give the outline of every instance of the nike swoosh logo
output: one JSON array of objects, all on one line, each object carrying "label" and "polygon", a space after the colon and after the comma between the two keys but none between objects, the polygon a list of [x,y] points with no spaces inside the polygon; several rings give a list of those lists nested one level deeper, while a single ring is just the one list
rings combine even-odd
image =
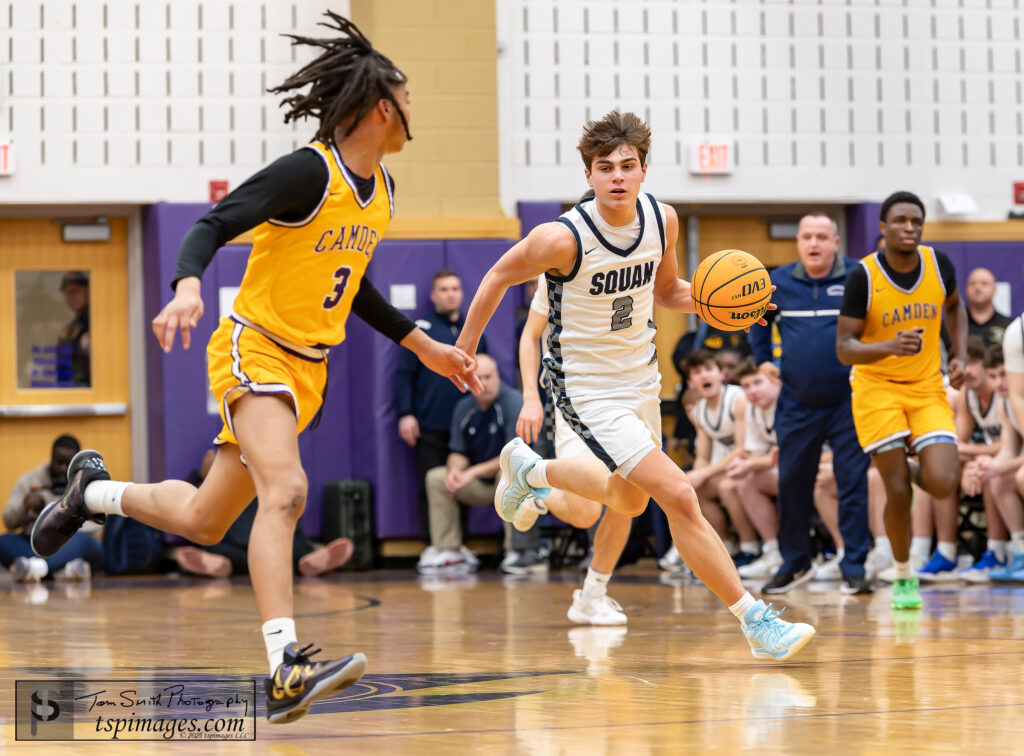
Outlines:
[{"label": "nike swoosh logo", "polygon": [[279,634],[283,632],[283,629],[279,629],[279,630],[267,633],[268,635]]},{"label": "nike swoosh logo", "polygon": [[597,249],[597,247],[594,247],[590,249],[585,251],[584,254],[585,255],[586,255],[593,251]]}]

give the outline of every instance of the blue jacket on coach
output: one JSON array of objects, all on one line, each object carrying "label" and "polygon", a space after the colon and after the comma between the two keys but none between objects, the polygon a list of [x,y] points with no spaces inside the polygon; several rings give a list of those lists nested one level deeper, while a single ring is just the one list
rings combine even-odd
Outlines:
[{"label": "blue jacket on coach", "polygon": [[[415,415],[422,429],[449,431],[455,406],[463,396],[447,377],[439,375],[423,365],[412,351],[402,348],[400,352],[395,377],[395,405],[397,419],[409,414]],[[465,321],[464,316],[460,315],[456,322],[440,316],[435,310],[416,319],[416,325],[434,340],[446,345],[454,345]],[[481,335],[477,353],[487,354],[486,336]]]},{"label": "blue jacket on coach", "polygon": [[777,323],[782,342],[781,377],[784,385],[800,403],[811,406],[827,406],[850,400],[849,367],[839,363],[835,347],[838,318],[848,272],[858,263],[854,259],[837,256],[832,269],[826,277],[818,279],[809,278],[800,260],[771,271],[771,282],[777,287],[772,299],[778,309],[768,311],[765,316],[770,327],[752,327],[749,336],[754,358],[759,365],[772,359],[771,323]]}]

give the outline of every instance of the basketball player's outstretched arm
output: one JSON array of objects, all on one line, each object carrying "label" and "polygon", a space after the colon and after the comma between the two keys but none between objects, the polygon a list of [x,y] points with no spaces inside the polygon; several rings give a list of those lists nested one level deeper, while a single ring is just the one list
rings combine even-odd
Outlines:
[{"label": "basketball player's outstretched arm", "polygon": [[539,437],[543,423],[543,404],[540,398],[538,382],[535,377],[538,375],[540,363],[540,341],[547,323],[546,316],[534,309],[530,309],[519,343],[520,372],[523,377],[523,405],[516,423],[516,433],[530,444]]},{"label": "basketball player's outstretched arm", "polygon": [[535,227],[529,235],[511,248],[495,263],[482,280],[471,303],[465,323],[455,345],[471,357],[475,356],[479,340],[486,326],[509,287],[520,284],[550,270],[557,275],[566,275],[571,272],[579,252],[575,239],[572,234],[561,222],[551,222]]},{"label": "basketball player's outstretched arm", "polygon": [[674,208],[661,204],[666,218],[666,246],[654,281],[654,300],[657,305],[672,311],[687,313],[695,313],[689,282],[678,277],[678,266],[675,252],[679,226],[678,219]]}]

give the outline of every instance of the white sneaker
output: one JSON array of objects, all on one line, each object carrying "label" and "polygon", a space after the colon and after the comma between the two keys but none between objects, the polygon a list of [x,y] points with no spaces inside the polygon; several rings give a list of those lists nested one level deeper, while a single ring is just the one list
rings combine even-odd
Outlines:
[{"label": "white sneaker", "polygon": [[[912,572],[916,575],[919,570],[925,566],[928,559],[911,553],[909,560]],[[880,581],[892,584],[895,580],[895,563],[894,565],[880,571],[877,576]]]},{"label": "white sneaker", "polygon": [[433,547],[429,547],[423,553],[417,565],[417,570],[423,574],[458,574],[474,571],[472,565],[460,551],[442,551]]},{"label": "white sneaker", "polygon": [[532,496],[528,496],[523,502],[517,511],[512,523],[514,528],[521,532],[527,532],[532,528],[540,516],[548,513],[547,507],[538,501]]},{"label": "white sneaker", "polygon": [[519,551],[514,550],[510,550],[505,553],[499,566],[499,568],[503,571],[506,566],[515,562],[520,558],[521,554]]},{"label": "white sneaker", "polygon": [[464,545],[459,548],[459,552],[470,566],[474,570],[478,569],[480,565],[479,559],[475,554]]},{"label": "white sneaker", "polygon": [[778,549],[764,551],[761,557],[746,565],[739,567],[737,571],[740,577],[754,579],[770,578],[782,564],[783,560]]},{"label": "white sneaker", "polygon": [[627,617],[623,611],[621,605],[605,593],[594,595],[585,594],[580,588],[573,592],[573,602],[567,613],[568,619],[573,623],[605,626],[612,625],[621,625],[627,623]]},{"label": "white sneaker", "polygon": [[893,561],[892,554],[883,552],[873,547],[868,553],[865,560],[865,576],[869,581],[873,579],[883,571],[893,566]]},{"label": "white sneaker", "polygon": [[684,567],[684,561],[673,543],[657,563],[661,569],[668,571],[677,571]]},{"label": "white sneaker", "polygon": [[813,579],[815,581],[839,581],[842,577],[840,564],[845,555],[843,549],[839,549],[837,553],[831,558],[826,560],[817,567],[816,573]]}]

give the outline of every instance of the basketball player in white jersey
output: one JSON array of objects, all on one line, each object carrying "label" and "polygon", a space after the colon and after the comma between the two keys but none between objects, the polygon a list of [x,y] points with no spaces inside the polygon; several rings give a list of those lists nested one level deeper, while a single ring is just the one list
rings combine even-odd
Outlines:
[{"label": "basketball player in white jersey", "polygon": [[744,429],[743,454],[732,461],[725,472],[737,482],[737,492],[748,518],[762,540],[761,556],[749,564],[739,567],[738,572],[742,578],[770,578],[783,563],[778,542],[778,516],[775,501],[778,491],[778,443],[775,431],[775,410],[781,384],[770,379],[758,369],[753,359],[748,357],[741,361],[734,372],[747,401]]},{"label": "basketball player in white jersey", "polygon": [[[694,413],[697,436],[693,468],[687,475],[698,496],[702,512],[734,555],[734,561],[738,567],[756,560],[760,550],[757,534],[747,517],[737,491],[737,481],[726,474],[726,469],[743,452],[747,403],[739,386],[725,383],[722,370],[713,352],[698,349],[688,357],[685,364],[689,385],[702,394]],[[727,514],[740,541],[739,551],[730,548]]]},{"label": "basketball player in white jersey", "polygon": [[544,461],[518,438],[509,443],[500,456],[500,476],[494,504],[502,517],[511,522],[526,501],[545,498],[553,487],[567,490],[635,517],[652,497],[665,509],[676,544],[690,569],[736,615],[755,658],[791,658],[814,636],[810,625],[789,623],[744,589],[726,549],[701,512],[696,494],[685,474],[661,449],[660,381],[654,344],[653,304],[678,312],[694,313],[689,283],[678,278],[675,248],[679,225],[674,210],[639,192],[645,176],[651,131],[635,114],[614,112],[585,126],[579,145],[588,184],[595,189],[595,198],[578,204],[554,222],[539,225],[501,257],[481,281],[457,344],[474,355],[480,336],[508,287],[546,273],[550,332],[545,363],[557,410],[595,456]]},{"label": "basketball player in white jersey", "polygon": [[[573,592],[573,600],[567,614],[569,620],[577,624],[610,625],[626,624],[627,618],[620,604],[607,595],[607,585],[629,537],[632,517],[610,508],[601,516],[603,504],[556,488],[540,507],[523,506],[514,523],[519,529],[529,529],[543,505],[558,518],[576,527],[588,528],[601,519],[594,537],[594,548],[583,587]],[[547,288],[545,276],[538,276],[539,281],[519,343],[521,373],[525,376],[537,375],[541,361],[540,340],[547,328]],[[524,402],[517,424],[517,434],[529,443],[540,435],[543,422],[543,408],[536,382],[523,379]],[[560,413],[553,414],[555,458],[585,457],[594,455],[584,442],[569,427]]]},{"label": "basketball player in white jersey", "polygon": [[[969,495],[988,493],[994,505],[995,515],[989,517],[989,538],[986,551],[972,568],[961,573],[961,577],[971,582],[1021,580],[1024,576],[1015,576],[1024,570],[1024,515],[1019,494],[1024,490],[1024,457],[1022,453],[1022,435],[1014,408],[1009,400],[1009,371],[1003,367],[1004,351],[996,345],[986,352],[985,364],[987,379],[994,391],[993,403],[998,407],[1000,426],[1000,442],[998,452],[993,456],[982,454],[976,456],[966,464],[962,478],[962,489]],[[1000,530],[992,531],[992,527],[1001,523],[1003,533],[1009,532],[1011,542],[997,540]],[[1019,323],[1015,320],[1007,330],[1007,334]],[[1006,364],[1021,365],[1012,357]],[[1009,352],[1014,351],[1015,346],[1010,337]]]}]

